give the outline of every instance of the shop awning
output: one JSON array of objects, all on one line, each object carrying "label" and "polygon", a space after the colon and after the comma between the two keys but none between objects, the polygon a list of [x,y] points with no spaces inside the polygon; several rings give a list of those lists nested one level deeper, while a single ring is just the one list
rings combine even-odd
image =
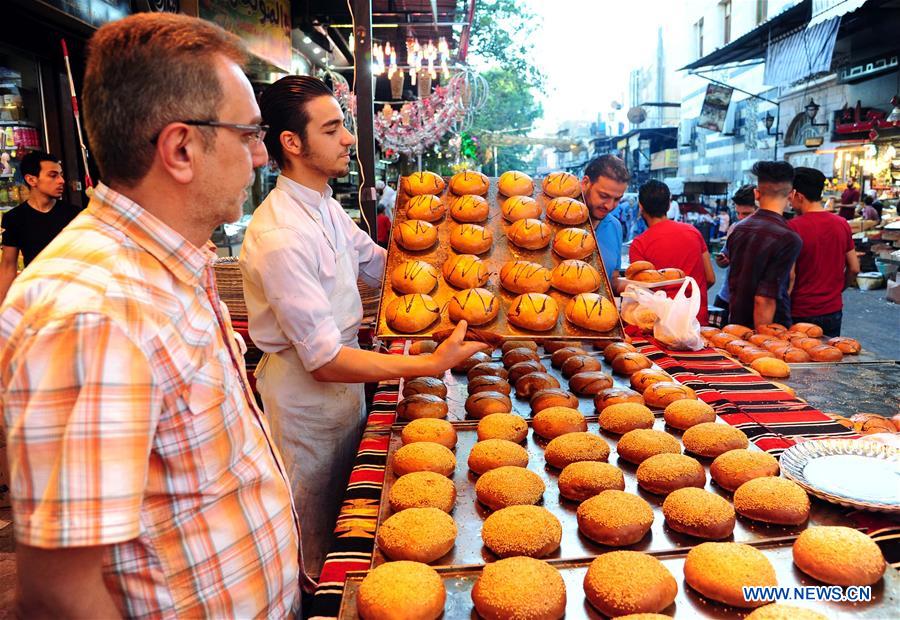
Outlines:
[{"label": "shop awning", "polygon": [[[814,3],[812,16],[810,20],[809,27],[852,12],[863,6],[869,0],[821,0]],[[817,5],[822,4],[821,8]]]},{"label": "shop awning", "polygon": [[766,49],[764,84],[771,86],[781,86],[790,84],[812,75],[828,72],[831,68],[833,53],[842,17],[838,16],[810,26],[784,38],[769,44]]}]

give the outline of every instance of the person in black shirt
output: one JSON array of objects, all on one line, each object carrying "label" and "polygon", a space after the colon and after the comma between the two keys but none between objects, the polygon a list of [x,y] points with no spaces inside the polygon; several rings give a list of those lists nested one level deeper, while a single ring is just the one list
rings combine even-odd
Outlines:
[{"label": "person in black shirt", "polygon": [[3,299],[16,276],[19,253],[23,254],[23,262],[26,267],[68,224],[79,213],[79,209],[61,201],[65,184],[60,162],[56,157],[44,152],[31,152],[21,159],[20,170],[30,189],[29,199],[3,215],[0,225],[2,232],[0,263],[0,303]]},{"label": "person in black shirt", "polygon": [[728,282],[730,299],[729,322],[755,328],[768,323],[776,322],[787,326],[791,325],[790,293],[792,268],[803,246],[800,237],[788,227],[783,215],[792,191],[794,172],[790,163],[777,161],[762,161],[755,163],[751,172],[759,178],[755,193],[760,208],[734,228],[727,242],[727,253],[730,259]]}]

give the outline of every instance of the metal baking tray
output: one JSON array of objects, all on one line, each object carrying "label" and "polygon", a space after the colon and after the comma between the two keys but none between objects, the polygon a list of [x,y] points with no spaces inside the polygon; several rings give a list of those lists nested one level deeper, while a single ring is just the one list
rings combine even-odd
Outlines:
[{"label": "metal baking tray", "polygon": [[[607,341],[621,340],[624,334],[620,318],[614,329],[608,332],[595,332],[572,325],[564,318],[564,308],[572,296],[551,288],[548,293],[559,305],[559,318],[555,328],[546,332],[532,332],[510,325],[506,318],[507,309],[516,295],[500,287],[499,273],[503,263],[514,260],[525,260],[538,263],[552,270],[562,259],[553,252],[550,246],[542,250],[532,251],[519,248],[506,240],[506,230],[509,225],[501,215],[500,202],[505,198],[497,195],[497,178],[490,178],[490,190],[486,196],[490,210],[487,222],[479,223],[493,232],[493,247],[480,257],[486,264],[490,277],[485,287],[496,295],[500,302],[500,310],[497,317],[489,323],[476,327],[496,333],[504,338],[553,339],[566,338]],[[415,252],[403,249],[396,243],[393,232],[398,225],[406,220],[406,205],[410,198],[403,192],[398,194],[386,264],[384,282],[376,326],[376,337],[421,339],[430,337],[434,332],[454,327],[446,313],[446,306],[456,290],[439,277],[437,288],[430,294],[442,311],[441,319],[425,330],[412,334],[396,332],[387,324],[385,316],[387,305],[398,296],[390,285],[390,275],[396,266],[407,260],[422,260],[435,266],[439,272],[446,259],[456,253],[449,245],[450,229],[456,224],[449,214],[449,207],[456,198],[447,188],[441,197],[448,208],[448,212],[443,219],[433,223],[438,230],[438,241],[431,249]],[[614,301],[614,296],[599,253],[595,251],[586,261],[600,272],[603,281],[598,293]],[[554,236],[558,230],[568,227],[552,222],[545,214],[541,217],[550,227]],[[548,197],[543,195],[538,184],[534,196],[544,208]],[[579,227],[592,232],[593,228],[590,219]]]},{"label": "metal baking tray", "polygon": [[[896,617],[896,611],[900,606],[900,577],[897,572],[888,567],[883,578],[871,587],[872,600],[864,603],[813,601],[784,601],[788,604],[815,610],[830,618],[869,618],[876,619]],[[659,559],[672,574],[679,587],[674,603],[659,613],[679,618],[739,619],[746,616],[750,610],[737,608],[710,601],[692,589],[685,583],[683,570],[686,551],[671,553],[650,553]],[[435,567],[443,579],[447,597],[442,618],[446,620],[478,618],[471,600],[471,592],[483,569],[482,565]],[[560,572],[566,586],[567,602],[565,618],[571,620],[583,618],[598,620],[605,617],[590,605],[584,596],[583,581],[592,558],[573,561],[550,561]],[[756,544],[770,561],[776,573],[778,585],[784,587],[820,586],[824,584],[807,576],[793,566],[791,543],[783,542]],[[367,573],[363,571],[352,571],[347,573],[339,615],[341,620],[355,620],[359,618],[357,610],[357,595],[360,584]]]},{"label": "metal baking tray", "polygon": [[[477,441],[476,423],[456,426],[458,441],[455,451],[457,466],[452,479],[456,485],[457,501],[452,513],[458,528],[456,545],[443,557],[432,563],[436,566],[486,563],[498,558],[482,545],[481,524],[491,511],[476,500],[475,487],[477,476],[468,470],[467,460],[472,447]],[[546,441],[530,432],[524,444],[529,454],[529,468],[540,476],[546,487],[541,504],[560,519],[563,531],[560,547],[548,559],[571,559],[595,556],[611,548],[592,541],[579,533],[576,517],[577,503],[561,497],[558,490],[559,471],[545,465],[543,453]],[[619,436],[600,430],[597,421],[588,421],[588,432],[600,434],[613,449],[608,462],[624,472],[625,491],[643,497],[653,508],[655,519],[648,534],[636,544],[621,548],[646,552],[666,552],[694,547],[705,540],[675,532],[666,526],[662,510],[663,496],[646,492],[638,487],[636,477],[637,466],[618,459],[616,448]],[[808,526],[784,526],[768,525],[738,516],[733,534],[723,541],[757,543],[773,539],[792,540]],[[812,508],[809,523],[815,525],[850,525],[845,509],[811,497]],[[392,514],[388,500],[390,490],[397,478],[392,471],[391,461],[393,454],[402,444],[399,434],[395,428],[389,445],[377,527]],[[706,489],[731,501],[731,494],[713,483],[709,476],[708,466],[713,459],[698,458],[708,472]],[[679,431],[666,427],[663,420],[658,418],[654,426],[658,430],[665,430],[680,440]],[[372,567],[388,561],[376,545],[373,554]]]}]

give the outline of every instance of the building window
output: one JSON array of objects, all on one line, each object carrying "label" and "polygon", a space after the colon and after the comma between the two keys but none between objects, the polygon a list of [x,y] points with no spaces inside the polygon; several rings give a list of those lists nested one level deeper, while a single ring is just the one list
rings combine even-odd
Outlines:
[{"label": "building window", "polygon": [[723,0],[720,4],[723,14],[723,44],[726,45],[731,42],[731,32],[732,10],[732,4],[731,0]]},{"label": "building window", "polygon": [[768,6],[767,0],[757,0],[756,5],[756,24],[759,25],[767,20]]},{"label": "building window", "polygon": [[695,34],[697,50],[697,57],[699,58],[703,57],[704,53],[704,19],[701,17],[695,24],[694,28],[695,30]]}]

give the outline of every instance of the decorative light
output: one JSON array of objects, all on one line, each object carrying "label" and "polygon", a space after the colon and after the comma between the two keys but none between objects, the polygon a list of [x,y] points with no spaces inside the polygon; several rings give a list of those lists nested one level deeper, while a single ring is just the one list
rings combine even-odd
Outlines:
[{"label": "decorative light", "polygon": [[310,37],[306,36],[302,39],[305,44],[309,44],[312,41]]},{"label": "decorative light", "polygon": [[[450,79],[449,65],[450,57],[450,48],[445,38],[441,37],[436,45],[430,40],[424,45],[417,39],[409,37],[406,41],[407,62],[412,85],[416,86],[419,70],[425,70],[432,80],[436,79],[439,71],[445,81]],[[397,64],[397,50],[388,42],[383,45],[379,44],[373,44],[372,55],[372,69],[374,75],[382,75],[386,69],[389,78],[400,70]],[[353,41],[351,37],[351,51],[353,48]]]},{"label": "decorative light", "polygon": [[318,47],[313,47],[313,50],[312,50],[314,54],[319,54],[322,50]]},{"label": "decorative light", "polygon": [[891,112],[885,121],[896,123],[900,122],[900,96],[896,95],[891,99],[891,103],[893,107]]},{"label": "decorative light", "polygon": [[814,122],[820,108],[820,105],[816,104],[811,97],[809,102],[804,108],[808,117],[811,122]]}]

